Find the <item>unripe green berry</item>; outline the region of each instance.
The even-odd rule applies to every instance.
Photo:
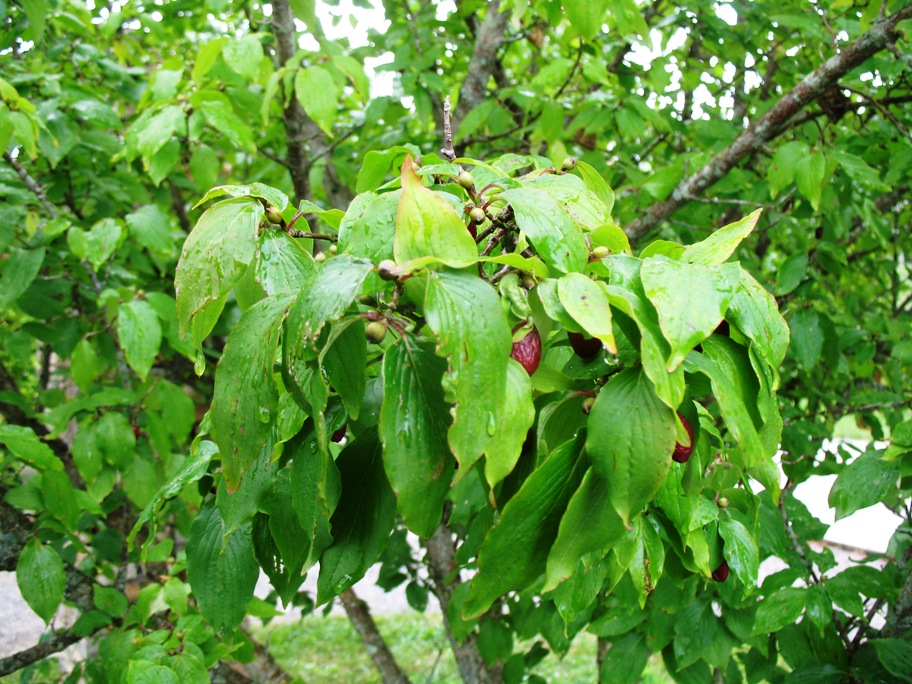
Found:
[[[457,183],[462,187],[467,190],[474,186],[474,179],[472,175],[466,171],[461,171],[457,178]]]
[[[338,252],[338,248],[337,244],[333,243],[328,248],[328,252],[332,254],[336,254]]]
[[[272,205],[268,205],[265,210],[265,215],[269,223],[276,225],[283,223],[283,217],[281,213],[278,208]]]
[[[581,405],[581,409],[584,414],[589,414],[595,402],[595,397],[588,397],[583,400]]]
[[[375,344],[381,344],[387,333],[387,326],[385,321],[376,320],[369,323],[365,328],[365,335],[368,340],[369,341]]]
[[[608,247],[604,246],[597,246],[591,250],[591,255],[593,258],[600,259],[604,258],[610,255],[611,251]]]
[[[730,504],[730,500],[725,497],[723,497],[718,500],[718,506],[721,508],[727,508]]]
[[[568,171],[572,169],[576,166],[576,160],[571,157],[567,157],[562,163],[561,169],[564,171]]]
[[[323,263],[326,261],[327,257],[326,253],[322,252],[321,252],[317,254],[316,254],[314,258],[317,263]]]
[[[473,208],[470,213],[470,217],[475,223],[479,224],[485,221],[486,216],[484,210],[479,207]]]

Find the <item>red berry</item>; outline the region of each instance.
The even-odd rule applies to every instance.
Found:
[[[334,432],[331,436],[331,441],[335,443],[340,443],[345,436],[347,430],[347,426],[343,426]]]
[[[727,579],[729,575],[730,569],[726,561],[723,560],[721,564],[712,572],[712,577],[715,581],[719,582],[723,582]]]
[[[131,427],[135,438],[139,438],[141,433],[140,428],[137,424],[132,424]]]
[[[527,335],[513,344],[510,356],[521,364],[526,371],[530,376],[535,372],[539,365],[541,359],[542,349],[541,339],[537,329],[533,326]],[[521,326],[517,326],[514,330],[515,331]]]
[[[580,333],[572,332],[568,332],[568,341],[575,354],[584,359],[588,359],[596,356],[602,348],[602,342],[596,338],[592,338]]]
[[[693,451],[693,431],[691,426],[685,417],[678,413],[678,415],[690,438],[690,444],[686,446],[676,442],[672,458],[675,462],[684,463],[688,461]]]

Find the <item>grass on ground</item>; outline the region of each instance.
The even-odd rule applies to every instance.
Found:
[[[343,616],[324,616],[316,614],[304,617],[300,622],[275,624],[254,632],[286,671],[307,684],[379,684],[381,679],[348,619]],[[448,646],[439,614],[403,613],[375,618],[380,630],[400,665],[413,682],[425,684],[462,684],[452,653]],[[546,658],[532,671],[547,681],[562,684],[594,684],[596,680],[596,638],[588,634],[580,634],[563,660],[553,655]],[[658,657],[653,655],[642,677],[641,684],[673,684]]]

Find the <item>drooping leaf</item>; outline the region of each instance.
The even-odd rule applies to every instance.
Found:
[[[398,207],[394,240],[394,253],[396,262],[403,262],[417,258],[431,256],[441,258],[475,258],[478,253],[476,244],[463,221],[450,204],[439,194],[425,187],[415,171],[411,156],[406,156],[401,169],[402,192]]]
[[[291,502],[297,514],[300,525],[307,532],[309,549],[303,569],[311,567],[333,540],[330,519],[338,504],[341,488],[339,470],[328,451],[319,449],[313,429],[306,426],[304,430],[287,443],[286,447],[292,458],[291,482],[292,488]]]
[[[379,435],[383,445],[383,459],[385,470],[397,499],[398,510],[408,528],[420,537],[429,538],[441,522],[444,500],[449,490],[454,468],[446,437],[450,419],[449,408],[445,401],[441,380],[447,367],[446,361],[435,355],[432,345],[419,343],[405,336],[400,342],[387,349],[383,362],[384,399],[379,417]]]
[[[26,292],[38,275],[45,257],[45,249],[17,249],[10,250],[2,266],[2,271],[0,271],[0,310],[7,308]]]
[[[211,503],[202,508],[192,525],[187,543],[187,577],[202,614],[216,631],[231,632],[239,625],[245,614],[248,601],[252,598],[258,575],[258,567],[253,554],[249,522],[229,534],[215,504]]]
[[[760,560],[757,542],[744,525],[733,518],[725,518],[720,521],[719,528],[719,533],[724,541],[724,556],[735,577],[745,585],[745,593],[751,593],[757,582]]]
[[[63,599],[66,582],[66,575],[60,555],[51,547],[41,543],[37,538],[34,538],[22,548],[16,567],[16,577],[18,586],[22,596],[35,613],[46,623],[50,623]]]
[[[533,402],[532,381],[521,365],[511,358],[507,363],[507,371],[506,394],[504,400],[498,405],[497,428],[486,448],[485,477],[492,488],[512,472],[521,454],[523,444],[535,419],[535,407]]]
[[[144,380],[150,371],[159,352],[162,338],[162,330],[157,313],[149,303],[143,300],[133,300],[120,306],[118,310],[117,329],[119,341],[128,365]]]
[[[367,569],[377,561],[386,546],[395,521],[396,511],[396,499],[384,472],[381,444],[375,430],[368,430],[343,449],[336,462],[341,479],[341,497],[331,519],[333,542],[323,553],[320,560],[320,572],[317,583],[317,603],[322,604],[349,588],[363,576]]]
[[[254,198],[240,197],[219,202],[208,209],[200,218],[185,242],[175,276],[175,282],[178,318],[181,337],[185,337],[190,330],[191,320],[218,301],[223,304],[229,292],[245,273],[256,252],[258,227],[264,215],[263,205]],[[199,332],[203,338],[210,332],[216,320]],[[201,338],[196,340],[197,346],[202,344]]]
[[[586,40],[592,40],[599,32],[606,18],[605,14],[606,4],[604,0],[593,1],[583,0],[563,0],[562,3],[571,24]]]
[[[366,384],[367,346],[364,323],[361,319],[353,318],[348,320],[343,320],[334,325],[333,331],[323,351],[323,366],[328,380],[342,400],[350,417],[354,420],[358,419]]]
[[[644,259],[640,272],[645,293],[656,309],[663,334],[671,346],[671,355],[667,361],[667,370],[672,371],[682,363],[688,352],[713,332],[722,320],[734,295],[740,276],[740,268],[735,264],[711,267],[658,257]]]
[[[512,345],[511,334],[496,292],[490,285],[473,274],[459,271],[441,271],[428,274],[424,306],[426,319],[438,342],[437,353],[448,359],[449,368],[442,381],[447,401],[452,404],[453,422],[448,431],[448,442],[462,472],[466,472],[483,453],[496,427],[497,411],[493,408],[504,401],[506,381],[506,365]]]
[[[789,343],[789,327],[779,312],[774,298],[758,281],[742,269],[740,283],[728,309],[727,316],[755,345],[761,355],[772,368],[778,369],[784,359]]]
[[[247,80],[254,80],[259,72],[260,64],[264,56],[263,48],[259,39],[251,34],[230,40],[223,45],[222,56],[230,68]]]
[[[561,520],[558,535],[548,555],[546,580],[542,591],[547,592],[572,575],[576,569],[580,559],[593,552],[607,553],[611,546],[623,536],[626,531],[623,522],[611,504],[607,483],[593,469],[589,467],[579,488],[573,495]]]
[[[479,571],[473,579],[463,607],[465,618],[472,618],[486,611],[496,599],[510,590],[523,590],[544,572],[549,551],[557,535],[561,518],[571,497],[581,482],[586,467],[582,435],[554,450],[546,461],[534,471],[504,508],[498,523],[487,535],[479,552]]]
[[[517,225],[533,244],[538,254],[549,268],[565,273],[584,271],[588,258],[588,249],[581,229],[572,219],[565,209],[549,193],[534,187],[523,187],[503,191],[502,196],[512,207]]]
[[[619,684],[635,684],[639,681],[649,659],[649,652],[644,635],[632,632],[612,643],[602,663],[602,681],[610,681]]]
[[[671,467],[676,434],[674,414],[658,397],[653,385],[641,368],[626,369],[612,377],[599,393],[589,415],[586,448],[592,459],[594,471],[606,482],[612,506],[626,524],[654,497],[664,481]]]
[[[871,640],[880,662],[888,672],[906,682],[912,682],[912,646],[906,640],[891,638],[881,638]]]
[[[272,424],[278,404],[278,391],[273,376],[273,365],[284,318],[293,298],[287,296],[266,298],[248,309],[230,334],[215,374],[215,386],[211,410],[213,438],[219,447],[226,481],[230,492],[236,489],[245,470],[258,456],[272,430]]]
[[[786,587],[764,598],[758,607],[753,628],[753,635],[760,635],[778,631],[787,625],[795,623],[804,609],[807,589]]]
[[[50,447],[37,436],[32,428],[17,425],[8,424],[0,426],[0,441],[14,456],[40,471],[47,470],[63,470],[63,463],[54,453]]]
[[[558,279],[558,292],[561,303],[569,315],[591,336],[601,341],[612,354],[617,352],[611,321],[611,314],[607,286],[603,283],[595,281],[579,273],[572,273]]]
[[[297,70],[295,77],[295,95],[306,112],[326,134],[331,135],[339,101],[339,92],[335,82],[330,72],[320,66],[311,66]]]

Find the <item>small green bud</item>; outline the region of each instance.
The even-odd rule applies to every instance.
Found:
[[[576,161],[573,157],[568,157],[562,162],[561,169],[564,171],[568,171],[572,169],[576,166]]]
[[[466,190],[471,189],[474,185],[474,179],[472,175],[466,171],[461,171],[457,178],[457,183]]]

